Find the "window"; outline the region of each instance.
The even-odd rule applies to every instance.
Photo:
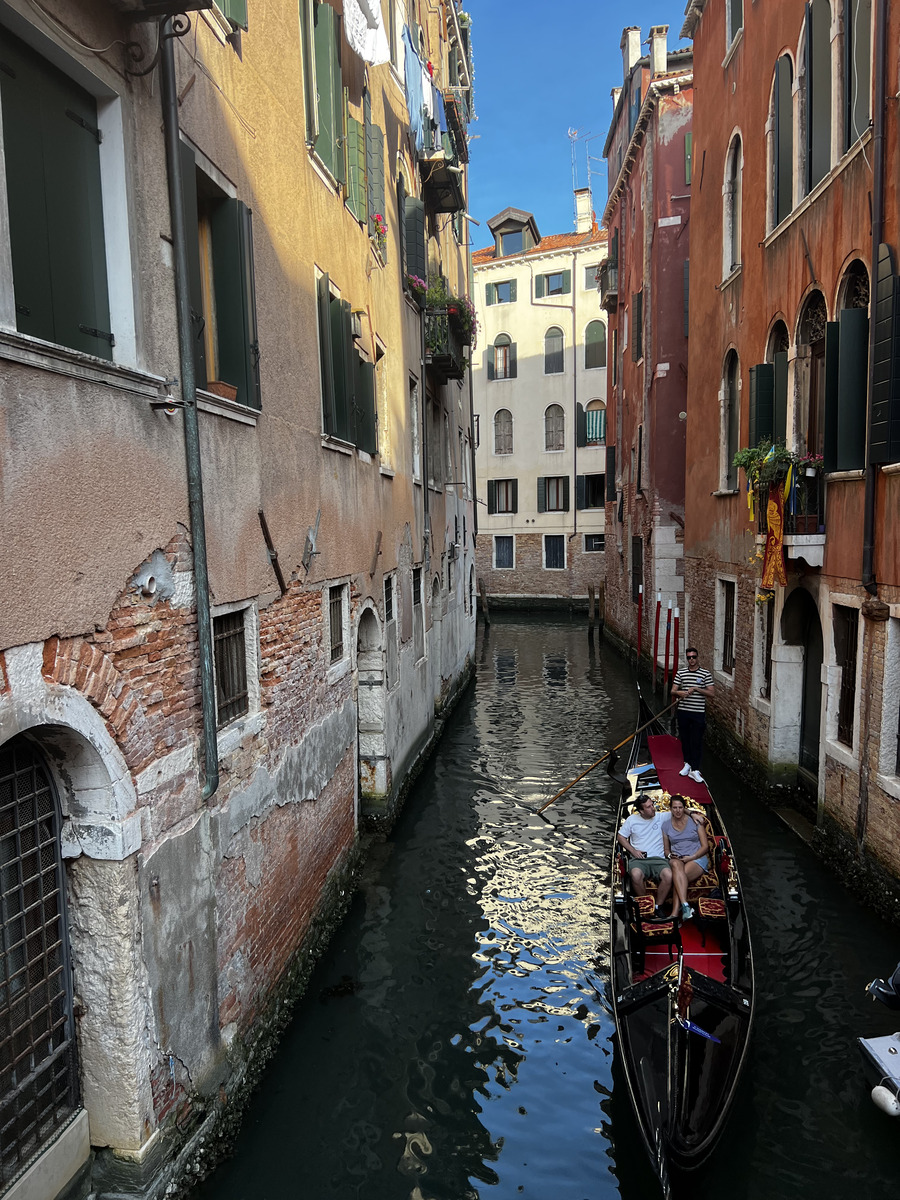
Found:
[[[564,333],[559,327],[552,327],[545,333],[544,346],[544,374],[554,374],[564,372]]]
[[[844,10],[844,150],[848,149],[868,128],[870,117],[871,65],[871,0],[843,0]]]
[[[791,213],[793,205],[793,66],[790,57],[786,54],[779,58],[776,68],[773,90],[773,124],[774,128],[772,174],[772,227],[777,226]]]
[[[741,219],[742,197],[742,147],[740,137],[734,137],[728,152],[723,197],[723,279],[729,276],[741,265]]]
[[[561,451],[565,449],[565,420],[563,407],[554,403],[546,409],[544,419],[545,451]]]
[[[386,574],[383,581],[384,605],[385,683],[388,690],[392,689],[399,680],[399,664],[396,615],[395,606],[395,590],[394,577]]]
[[[571,270],[563,270],[534,276],[534,295],[535,299],[567,294],[571,293]]]
[[[602,473],[594,473],[576,476],[576,509],[601,509],[605,508],[606,484],[606,476]]]
[[[537,481],[538,503],[538,513],[569,511],[570,501],[570,483],[568,475],[561,477],[539,477]]]
[[[332,665],[341,660],[345,654],[344,631],[344,597],[346,589],[344,585],[330,586],[328,592],[329,638],[330,654],[329,661]]]
[[[544,535],[543,541],[544,557],[544,568],[550,570],[565,570],[566,563],[565,537],[561,535]]]
[[[301,0],[301,24],[307,143],[337,182],[344,183],[343,104],[340,19],[334,8],[320,0]]]
[[[3,28],[0,55],[0,93],[16,325],[20,332],[110,360],[114,344],[111,323],[101,189],[100,140],[97,105],[93,96]]]
[[[805,125],[805,180],[807,193],[827,175],[831,165],[831,8],[829,0],[812,0],[807,8],[808,16],[805,41],[804,75]]]
[[[411,438],[412,476],[413,480],[421,481],[420,427],[418,385],[418,381],[410,376],[409,381],[409,405]]]
[[[643,289],[637,293],[632,295],[633,333],[631,348],[631,357],[633,362],[639,362],[643,356],[643,344],[642,340],[643,330]]]
[[[589,323],[585,331],[584,362],[585,369],[605,368],[606,364],[606,328],[603,322],[598,319]]]
[[[488,380],[499,380],[515,378],[517,374],[516,351],[516,346],[507,334],[500,334],[495,339],[493,345],[487,349],[488,365]]]
[[[249,697],[245,632],[245,608],[213,617],[214,662],[216,686],[217,714],[217,724],[220,728],[249,711]]]
[[[634,535],[631,540],[631,597],[634,604],[639,601],[640,589],[643,583],[643,538]]]
[[[599,289],[599,264],[592,264],[584,268],[584,290],[593,292]]]
[[[743,0],[727,0],[726,8],[727,14],[727,40],[729,47],[740,31],[743,25]]]
[[[772,673],[772,654],[775,620],[774,612],[775,608],[774,599],[770,597],[768,601],[760,605],[760,615],[762,626],[763,674],[763,681],[760,690],[760,696],[765,699],[771,699]]]
[[[524,248],[523,237],[523,230],[515,230],[501,235],[501,244],[502,248],[501,253],[503,256],[522,253]]]
[[[395,616],[394,611],[393,580],[392,576],[385,576],[383,583],[384,597],[384,618],[386,623],[392,622]]]
[[[494,455],[505,455],[513,453],[513,424],[512,413],[507,409],[500,409],[494,415]]]
[[[485,301],[486,305],[514,303],[517,298],[517,281],[513,279],[494,283],[486,283],[485,288]]]
[[[496,535],[494,539],[494,569],[513,569],[515,565],[514,556],[514,536],[508,535]]]
[[[838,711],[838,724],[837,735],[838,741],[853,747],[856,689],[856,674],[859,613],[857,609],[841,605],[834,605],[834,623],[835,661],[841,672]]]
[[[419,566],[412,570],[413,627],[414,635],[415,659],[419,662],[424,656],[424,617],[422,601],[422,570]]]
[[[722,672],[733,676],[735,663],[734,641],[735,619],[736,582],[727,580],[719,580],[722,616],[721,638],[720,643],[721,653],[720,664]]]
[[[318,305],[321,379],[324,431],[326,435],[355,445],[361,450],[374,454],[377,448],[376,437],[375,366],[361,356],[352,335],[350,303],[332,293],[328,274],[322,274],[318,281]]]
[[[740,429],[739,385],[739,362],[736,352],[731,350],[726,359],[722,392],[722,441],[721,488],[725,491],[735,491],[738,483],[738,471],[733,465],[733,460],[738,448]]]
[[[600,533],[584,534],[584,551],[587,553],[605,551],[605,534]]]
[[[488,514],[511,514],[517,512],[517,480],[513,479],[487,480],[487,498]]]
[[[593,400],[588,403],[585,415],[586,423],[586,445],[592,446],[602,445],[605,441],[606,435],[606,404],[601,400]]]

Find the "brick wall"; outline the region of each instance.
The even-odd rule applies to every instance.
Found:
[[[564,534],[566,549],[566,568],[562,570],[546,570],[543,565],[543,533],[515,534],[515,566],[513,570],[493,568],[493,537],[490,533],[480,532],[476,550],[476,572],[478,579],[483,580],[489,597],[587,598],[589,584],[599,590],[603,585],[605,576],[606,552],[584,552],[584,535],[580,532],[570,539],[569,534]]]

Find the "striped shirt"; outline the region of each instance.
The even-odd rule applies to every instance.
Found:
[[[705,688],[713,685],[713,677],[709,671],[703,668],[682,668],[676,674],[673,681],[673,686],[680,691],[686,691],[692,687]],[[705,714],[706,697],[695,692],[691,697],[678,699],[678,711],[686,713],[696,713]]]

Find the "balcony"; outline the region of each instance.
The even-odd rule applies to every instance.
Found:
[[[811,566],[822,566],[824,561],[825,525],[825,484],[823,475],[818,470],[808,475],[801,471],[797,476],[793,494],[785,504],[784,545],[787,558],[792,559],[802,558]],[[757,542],[764,542],[768,532],[766,507],[769,486],[783,488],[783,481],[772,485],[764,484],[757,489]]]
[[[618,280],[618,269],[617,262],[608,259],[601,264],[599,273],[600,283],[600,305],[609,313],[616,312],[617,306]]]
[[[449,134],[443,134],[443,149],[428,148],[420,154],[419,161],[423,191],[431,208],[440,213],[453,213],[464,211],[466,207],[463,186],[464,171],[459,163]]]
[[[433,371],[439,382],[444,383],[450,380],[462,380],[467,366],[463,348],[464,344],[462,335],[447,308],[429,306],[425,313],[425,326],[426,364]]]

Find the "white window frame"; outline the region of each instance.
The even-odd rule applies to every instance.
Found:
[[[497,289],[501,286],[507,286],[511,289],[514,279],[511,277],[505,279],[499,280],[493,283],[494,295],[493,305],[501,305],[514,303],[511,298],[501,300]]]
[[[825,713],[825,755],[856,772],[859,768],[858,758],[861,718],[863,651],[866,621],[859,615],[857,633],[856,673],[854,694],[853,745],[849,746],[838,739],[838,730],[842,668],[836,659],[834,629],[834,607],[838,606],[860,610],[863,602],[859,596],[831,592],[826,598],[827,620],[822,622],[825,666],[827,682]]]
[[[493,444],[492,451],[493,455],[506,457],[514,453],[515,441],[515,422],[513,414],[511,410],[505,407],[496,410],[493,415],[492,422],[492,440]],[[501,412],[509,413],[510,422],[510,449],[501,451],[497,449],[497,418]]]
[[[502,534],[500,535],[493,535],[492,556],[492,566],[494,570],[515,570],[516,566],[516,539],[514,534]],[[500,538],[509,538],[512,543],[512,562],[511,566],[499,566],[497,562],[497,543]]]
[[[349,581],[337,579],[324,582],[322,594],[323,636],[324,653],[326,668],[326,680],[328,684],[334,683],[348,673],[351,668],[351,633],[349,591]],[[334,662],[330,662],[331,638],[330,605],[330,596],[332,588],[341,588],[342,650],[342,656]]]
[[[605,545],[605,531],[597,531],[599,532],[583,533],[583,553],[604,553],[606,548]],[[587,538],[598,538],[602,538],[603,544],[601,547],[588,548],[587,543]]]
[[[900,718],[900,604],[894,604],[890,606],[891,615],[886,625],[884,662],[882,686],[882,710],[881,733],[878,755],[878,765],[877,782],[888,794],[900,800],[900,775],[897,771],[897,741]]]
[[[215,618],[238,612],[244,612],[245,668],[246,672],[248,708],[246,713],[240,714],[218,729],[217,740],[220,756],[233,751],[245,736],[257,734],[265,722],[261,708],[259,626],[259,614],[256,600],[244,600],[210,606],[210,618],[213,623]],[[213,652],[213,671],[215,688],[215,656]]]
[[[596,277],[600,269],[600,263],[584,266],[583,286],[583,290],[590,292],[599,291],[599,281]],[[595,277],[593,282],[589,285],[587,281],[588,277],[588,272],[591,272]]]
[[[736,634],[740,595],[739,597],[738,576],[727,574],[716,574],[714,649],[712,674],[716,683],[720,683],[732,691],[735,686],[735,679],[737,672],[737,653]],[[723,645],[725,628],[725,584],[734,584],[735,593],[734,608],[732,616],[732,644],[735,661],[735,667],[730,674],[721,669],[721,654]]]

